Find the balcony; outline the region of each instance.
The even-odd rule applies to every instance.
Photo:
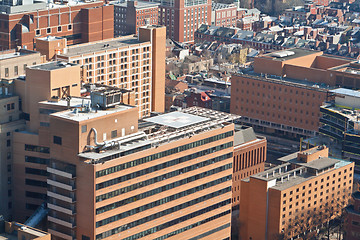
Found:
[[[76,238],[75,235],[76,234],[72,234],[68,235],[70,234],[60,232],[50,228],[48,228],[48,232],[54,236],[64,239],[68,240],[72,240]]]
[[[75,189],[75,183],[69,182],[71,183],[62,183],[55,180],[47,179],[47,184],[53,186],[57,187],[70,191],[74,191]]]
[[[48,221],[64,226],[70,228],[72,228],[76,227],[75,221],[73,220],[68,220],[70,221],[64,220],[50,216],[47,217]]]
[[[60,212],[70,215],[72,215],[76,213],[75,209],[70,209],[57,205],[49,203],[47,203],[47,207],[50,209]]]
[[[74,178],[73,174],[63,171],[53,168],[49,167],[47,167],[47,171],[50,173],[61,176],[67,178],[71,179]]]
[[[52,191],[47,190],[49,191],[47,191],[47,196],[53,198],[61,200],[65,202],[72,203],[76,202],[75,194],[73,193],[70,194],[70,196],[65,196],[61,194],[56,193]]]

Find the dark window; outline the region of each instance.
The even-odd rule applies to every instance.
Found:
[[[31,210],[36,210],[39,206],[40,205],[26,203],[26,209]]]
[[[113,138],[117,137],[117,130],[115,130],[111,132],[111,138]]]
[[[7,147],[10,147],[11,145],[11,140],[7,140]]]
[[[53,136],[53,143],[55,144],[62,145],[62,138],[58,136]]]
[[[34,192],[26,191],[26,197],[40,199],[45,200],[47,197],[47,195],[42,193]]]
[[[47,187],[47,183],[43,181],[41,181],[30,179],[25,179],[26,186],[27,185],[28,185],[40,187]]]
[[[25,151],[29,151],[36,152],[45,153],[49,154],[50,153],[50,149],[48,147],[44,147],[33,145],[25,144]]]
[[[90,237],[82,235],[82,240],[90,240]]]
[[[36,35],[40,35],[40,30],[38,28],[36,31]]]
[[[47,165],[49,161],[49,159],[39,158],[40,157],[25,156],[25,162],[35,163],[40,164]]]
[[[47,28],[47,33],[51,33],[51,28]]]
[[[62,30],[61,26],[58,26],[57,31],[59,32],[63,31]]]
[[[25,173],[30,174],[36,175],[47,176],[47,171],[45,170],[33,168],[30,168],[26,167],[25,169]]]
[[[82,133],[87,132],[87,125],[82,125],[81,128]]]
[[[11,209],[12,207],[12,202],[8,202],[8,209]]]

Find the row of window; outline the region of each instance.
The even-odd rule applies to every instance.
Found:
[[[30,186],[43,187],[47,187],[47,183],[43,181],[36,180],[30,179],[25,179],[25,184]]]
[[[35,163],[39,164],[48,165],[49,161],[49,159],[40,158],[40,157],[25,156],[25,162]]]
[[[26,191],[26,197],[38,199],[46,200],[47,196],[46,194],[36,192]]]
[[[225,188],[208,194],[191,200],[161,211],[156,213],[137,220],[133,222],[126,224],[116,228],[120,232],[134,227],[159,218],[173,213],[189,207],[208,200],[224,194],[231,191],[231,187],[227,187]],[[103,225],[109,224],[115,221],[117,221],[126,217],[129,216],[128,213],[124,213],[99,221],[96,223],[96,227],[105,226]]]
[[[141,182],[136,183],[132,185],[101,195],[96,197],[96,202],[97,202],[111,198],[140,188],[168,179],[193,170],[207,166],[211,164],[219,162],[232,157],[232,153],[230,153],[220,156],[186,167],[152,178]],[[170,165],[165,164],[161,164],[156,166],[156,170],[164,169],[162,168],[167,167]],[[125,176],[131,176],[126,180],[133,179],[136,177],[131,177],[134,174],[132,173]],[[152,168],[148,168],[148,169],[152,169],[155,167],[150,167]],[[140,172],[144,171],[145,170],[141,170]],[[146,168],[145,171],[147,170]]]
[[[46,170],[31,168],[26,167],[25,169],[25,173],[28,174],[38,175],[43,176],[47,176],[47,172]]]
[[[187,215],[181,217],[168,222],[152,228],[134,235],[124,239],[138,239],[159,231],[172,226],[188,220],[198,216],[230,204],[231,200],[227,198],[227,200],[220,202],[210,206],[191,213]],[[96,240],[102,239],[111,236],[120,232],[122,227],[123,226],[116,228],[97,235],[96,236]]]
[[[113,179],[97,184],[96,185],[96,190],[97,190],[111,186],[132,179],[163,169],[172,166],[189,161],[196,158],[210,154],[215,152],[220,151],[233,146],[233,142],[227,142],[229,143],[218,145],[220,146],[212,147],[211,149],[207,149],[199,152],[182,157],[175,159],[171,161],[154,166],[141,170]],[[175,176],[174,174],[170,173],[169,173],[162,176],[167,178],[171,176]],[[157,182],[154,177],[154,179],[150,179],[153,183]],[[177,171],[184,171],[181,169]],[[185,168],[184,172],[189,170],[187,170]],[[210,159],[213,161],[216,159]],[[211,163],[210,161],[209,164]],[[201,166],[196,166],[199,167]]]
[[[39,152],[42,153],[50,154],[50,148],[46,147],[44,147],[33,145],[25,144],[25,151]]]
[[[350,170],[349,177],[350,178],[352,177],[352,173],[351,173],[353,169],[351,166],[349,169]],[[324,182],[325,178],[321,178],[320,183],[322,183]],[[312,183],[309,183],[308,186],[310,189],[313,185]],[[326,177],[326,180],[329,181],[330,179],[330,175]],[[304,184],[302,187],[302,190],[305,190],[306,186]],[[338,174],[339,177],[342,174],[342,171],[339,171]],[[284,194],[283,192],[283,194],[284,199],[287,195],[286,191]],[[344,169],[343,173],[345,174],[347,173],[347,169]],[[317,181],[315,181],[314,184],[315,185],[318,185],[319,182]],[[336,176],[335,172],[332,176],[334,179]],[[298,188],[297,187],[296,192],[299,192],[300,190],[300,188]],[[291,191],[290,190],[289,195],[292,195],[293,193],[293,191]],[[341,181],[340,177],[338,180],[339,182]],[[346,179],[346,176],[343,178]],[[335,184],[335,182],[332,183]]]
[[[109,204],[100,208],[96,209],[96,214],[99,214],[125,205],[136,201],[142,199],[149,197],[168,190],[193,182],[205,177],[213,175],[232,168],[232,163],[231,163],[199,174],[168,184],[163,186],[131,197],[120,201]],[[230,176],[229,181],[231,178]]]
[[[117,172],[132,167],[146,163],[154,160],[174,154],[193,148],[197,147],[216,141],[232,136],[233,136],[233,131],[229,131],[224,133],[220,134],[204,139],[200,140],[187,144],[171,149],[144,157],[127,163],[122,164],[102,170],[96,172],[96,178]]]
[[[228,210],[226,211],[221,213],[205,219],[182,228],[162,236],[155,239],[153,240],[163,240],[168,238],[186,231],[209,222],[215,220],[219,218],[227,215],[230,214],[230,210]],[[217,231],[219,231],[228,227],[231,224],[228,224],[224,225],[224,228],[218,227],[220,228],[215,228],[220,230]],[[131,236],[127,238],[122,240],[132,240]],[[199,238],[195,238],[197,239],[201,239],[202,237],[203,236],[199,236]],[[191,240],[195,240],[196,239],[191,239]],[[224,240],[226,240],[225,238]]]
[[[231,176],[227,176],[212,181],[199,186],[174,194],[158,200],[134,209],[128,211],[118,215],[121,215],[130,216],[135,214],[149,209],[160,205],[164,203],[167,203],[175,200],[180,198],[203,190],[217,185],[222,183],[228,181]],[[120,219],[122,218],[117,218]]]
[[[233,172],[237,172],[241,170],[246,169],[255,165],[259,164],[264,161],[265,157],[265,147],[261,147],[250,151],[248,152],[243,153],[236,156],[234,156],[234,167]]]

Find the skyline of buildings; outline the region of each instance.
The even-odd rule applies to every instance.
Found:
[[[325,228],[343,219],[346,225],[343,231],[344,237],[357,236],[356,204],[347,207],[350,197],[357,201],[358,176],[360,149],[360,66],[356,52],[356,27],[347,30],[352,34],[344,32],[346,22],[355,15],[337,4],[318,1],[289,9],[275,17],[263,14],[257,9],[243,9],[239,1],[230,4],[216,3],[210,0],[94,1],[41,1],[37,0],[11,1],[5,0],[1,6],[0,23],[0,110],[0,238],[11,239],[37,240],[166,239],[218,239],[222,240],[306,238],[317,231],[321,237]],[[327,25],[318,21],[323,18],[334,23],[337,18],[338,24]],[[253,7],[259,2],[247,1]]]

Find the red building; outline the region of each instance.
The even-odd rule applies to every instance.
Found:
[[[348,206],[346,209],[346,219],[344,225],[345,232],[344,239],[347,240],[356,240],[360,239],[360,192],[358,191],[352,194],[353,200],[353,205]]]
[[[212,4],[211,23],[212,25],[224,27],[235,27],[237,18],[237,8],[234,4],[230,4],[216,3],[213,2]]]
[[[39,37],[54,36],[67,38],[67,44],[74,44],[95,41],[113,37],[113,6],[109,5],[104,5],[103,1],[87,2],[69,2],[65,1],[57,2],[48,4],[44,3],[35,3],[26,5],[10,6],[2,5],[0,10],[3,12],[0,15],[0,50],[15,48],[19,46],[30,49],[35,49],[35,39]]]
[[[159,24],[167,27],[167,37],[179,42],[194,42],[194,34],[199,27],[203,24],[211,24],[211,0],[201,0],[195,1],[189,0],[167,1],[155,0],[155,2],[161,2],[159,14]]]
[[[133,34],[138,34],[138,29],[143,26],[150,25],[158,25],[158,9],[159,3],[150,2],[142,1],[138,1],[129,1],[120,3],[116,1],[109,4],[114,5],[114,36]]]
[[[204,92],[198,92],[192,91],[187,95],[186,100],[187,107],[197,106],[200,107],[212,109],[212,101],[210,97]]]

